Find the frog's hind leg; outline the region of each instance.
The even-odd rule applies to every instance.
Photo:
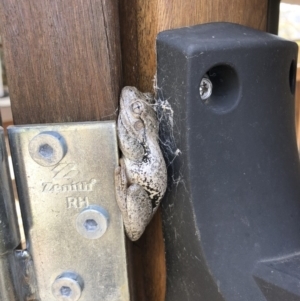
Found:
[[[121,158],[120,162],[120,166],[116,168],[115,173],[115,182],[116,200],[123,217],[123,220],[126,232],[129,238],[134,241],[140,238],[151,218],[152,214],[152,204],[147,192],[138,184],[133,184],[128,187],[128,183],[126,174],[124,161]]]
[[[132,184],[127,191],[127,204],[128,224],[124,223],[127,234],[132,241],[138,240],[143,233],[150,220],[152,216],[152,203],[147,192],[140,185],[136,184]]]

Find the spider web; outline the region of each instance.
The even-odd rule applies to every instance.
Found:
[[[174,122],[173,118],[174,112],[168,99],[163,99],[157,96],[158,95],[157,90],[159,89],[156,84],[156,79],[154,79],[154,86],[155,94],[153,107],[156,112],[159,123],[159,142],[162,153],[166,163],[168,174],[168,190],[174,185],[178,185],[181,180],[180,175],[175,175],[174,164],[173,164],[176,159],[181,153],[176,144],[174,133]]]

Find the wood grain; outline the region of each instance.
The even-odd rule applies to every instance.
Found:
[[[29,0],[3,0],[0,4],[0,14],[2,34],[13,115],[15,124],[78,121],[115,119],[121,82],[119,31],[118,9],[117,0],[45,0],[41,1]]]
[[[133,0],[129,1],[120,0],[120,17],[122,61],[124,85],[131,85],[137,87],[144,92],[153,90],[156,62],[155,41],[157,33],[163,30],[209,22],[224,21],[238,23],[258,29],[266,30],[268,0],[255,0],[251,1],[243,0],[161,0]],[[162,234],[160,212],[151,222],[142,238],[133,246],[133,255],[136,261],[134,273],[135,279],[139,279],[136,288],[137,301],[161,301],[165,300],[166,285],[165,253]],[[144,282],[139,278],[144,277]]]
[[[125,85],[134,85],[144,91],[148,91],[152,90],[154,77],[156,68],[155,39],[158,32],[168,29],[175,28],[209,22],[222,21],[238,23],[258,29],[265,30],[266,28],[267,6],[268,0],[255,0],[251,1],[243,0],[217,0],[213,1],[209,0],[150,0],[146,1],[140,0],[136,0],[130,1],[130,6],[126,0],[120,0],[120,15],[123,73]]]

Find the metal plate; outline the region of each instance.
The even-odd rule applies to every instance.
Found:
[[[72,300],[89,301],[93,300],[110,301],[129,301],[129,293],[124,232],[121,216],[115,199],[114,186],[114,170],[118,162],[118,157],[115,122],[87,122],[85,123],[74,123],[39,125],[10,127],[8,130],[12,153],[28,248],[33,258],[40,298],[41,301],[62,300]],[[75,287],[73,296],[67,283],[71,283],[71,287]],[[61,291],[57,287],[60,283],[65,283]]]

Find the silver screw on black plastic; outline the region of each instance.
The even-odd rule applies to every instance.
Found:
[[[208,99],[211,96],[213,87],[212,83],[209,78],[205,76],[206,77],[203,77],[200,83],[200,85],[199,90],[201,99],[204,100]]]

